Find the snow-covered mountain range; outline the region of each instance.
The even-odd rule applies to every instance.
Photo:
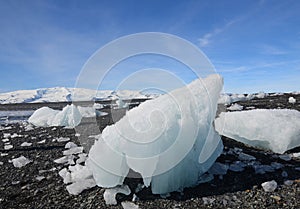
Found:
[[[117,91],[107,90],[98,90],[100,91],[89,89],[75,88],[57,87],[52,88],[44,88],[32,90],[22,90],[4,93],[0,93],[0,104],[19,103],[40,103],[47,102],[63,102],[76,100],[79,101],[87,101],[109,99],[115,99],[119,98],[123,99],[142,98],[152,98],[156,95],[146,94],[141,93],[143,92],[128,90],[121,90]]]

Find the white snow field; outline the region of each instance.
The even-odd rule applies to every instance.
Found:
[[[76,98],[80,98],[81,101],[91,101],[99,99],[99,100],[112,98],[116,96],[123,99],[142,98],[151,98],[157,95],[145,95],[141,92],[137,91],[125,90],[111,91],[113,90],[100,90],[98,91],[90,89],[57,87],[53,88],[44,88],[32,90],[22,90],[0,94],[0,104],[17,103],[28,103],[51,102],[61,102],[72,101],[72,94]]]
[[[90,149],[89,156],[86,163],[92,172],[98,186],[109,188],[124,184],[123,182],[128,173],[130,168],[135,171],[141,174],[145,186],[151,186],[153,194],[165,194],[174,191],[182,191],[183,188],[197,185],[202,180],[201,175],[207,171],[215,161],[217,157],[221,154],[223,147],[220,137],[215,131],[212,125],[216,113],[217,103],[223,84],[223,80],[220,76],[216,74],[203,79],[196,80],[185,87],[178,89],[154,99],[147,101],[132,109],[119,121],[116,124],[106,127]]]
[[[216,129],[220,135],[223,135],[241,142],[252,146],[271,150],[276,153],[281,153],[281,154],[290,149],[300,146],[300,112],[296,110],[280,109],[257,109],[255,110],[249,110],[245,111],[221,113],[219,117],[215,121],[215,125]]]

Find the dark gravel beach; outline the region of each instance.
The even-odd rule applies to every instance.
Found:
[[[288,157],[288,153],[300,153],[300,147],[290,150],[284,155],[275,154],[272,152],[253,148],[223,136],[224,151],[217,161],[223,164],[231,164],[238,161],[247,162],[244,170],[238,171],[228,170],[226,175],[214,175],[213,180],[199,185],[193,188],[187,188],[181,193],[175,192],[166,198],[151,194],[150,190],[146,188],[135,194],[140,199],[134,202],[141,208],[232,208],[300,208],[300,158]],[[129,196],[117,194],[118,206],[107,206],[103,198],[104,188],[94,187],[75,196],[68,193],[62,178],[57,174],[60,170],[67,166],[55,163],[54,160],[63,156],[64,146],[67,142],[52,141],[60,137],[67,137],[73,142],[79,145],[80,143],[75,130],[58,127],[41,128],[35,127],[31,128],[25,123],[18,123],[14,124],[1,125],[0,132],[0,162],[2,162],[0,166],[0,208],[122,208],[120,203],[124,201],[132,201],[133,193]],[[262,108],[284,108],[300,110],[300,95],[285,94],[277,96],[269,96],[265,98],[239,102],[245,109],[249,107]],[[33,161],[24,167],[18,168],[14,167],[10,160],[23,156]],[[274,192],[265,192],[260,183],[275,180],[279,184]],[[10,141],[13,148],[8,150],[4,149],[4,134],[10,134]],[[127,179],[126,182],[133,192],[140,179]],[[255,160],[241,160],[240,153],[255,157]],[[254,166],[273,168],[273,170],[259,172]],[[288,103],[288,99],[291,95],[298,101],[294,104]],[[25,109],[26,104],[19,104],[15,110]],[[32,146],[19,146],[24,142],[31,142]],[[111,120],[102,118],[106,123],[111,123]],[[38,143],[44,139],[45,143]]]

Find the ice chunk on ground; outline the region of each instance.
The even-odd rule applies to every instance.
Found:
[[[285,185],[289,186],[293,185],[294,181],[290,180],[285,180],[284,183]]]
[[[76,163],[74,161],[74,156],[72,155],[66,155],[68,156],[64,156],[53,161],[56,163],[61,164],[66,164],[64,163],[69,164],[71,165]]]
[[[267,172],[274,172],[274,167],[270,165],[264,165],[256,164],[252,166],[255,171],[256,174],[265,174]]]
[[[11,135],[11,139],[12,138],[22,137],[22,135],[18,135],[17,133],[13,133],[15,134]]]
[[[60,170],[58,174],[59,174],[59,177],[60,175],[63,179],[64,184],[67,184],[72,182],[71,177],[71,173],[66,169],[68,168],[62,168],[64,169]]]
[[[68,149],[73,148],[78,146],[73,142],[68,142],[67,144],[66,142],[65,149]]]
[[[283,155],[279,155],[278,157],[283,160],[286,161],[290,161],[292,158],[293,157],[289,154],[281,154]]]
[[[122,186],[117,186],[113,188],[110,188],[106,189],[103,195],[105,201],[107,205],[115,205],[117,204],[116,195],[116,194],[121,193],[127,195],[129,195],[131,192],[130,188],[126,185],[120,185]]]
[[[9,133],[3,133],[3,137],[6,138],[8,138],[12,135]]]
[[[11,160],[14,166],[15,167],[20,168],[26,165],[31,162],[32,162],[32,161],[28,159],[22,155],[22,156],[19,157]]]
[[[151,185],[152,192],[156,194],[162,194],[197,185],[200,176],[208,170],[222,151],[223,147],[220,137],[215,131],[212,125],[216,112],[217,106],[217,102],[222,86],[222,78],[218,75],[212,75],[202,80],[196,80],[185,87],[173,91],[166,95],[145,102],[127,112],[125,116],[115,124],[105,128],[99,138],[91,148],[89,154],[87,164],[93,172],[94,177],[98,185],[104,187],[112,187],[122,184],[129,171],[129,168],[141,174],[145,185],[147,186]]]
[[[83,117],[95,117],[96,115],[96,111],[94,107],[86,107],[78,106],[78,109],[80,113],[82,116]]]
[[[72,181],[76,182],[77,181],[81,181],[79,180],[85,179],[92,178],[92,174],[90,170],[89,170],[87,166],[83,166],[79,164],[77,164],[73,166],[69,166],[69,170],[71,171],[71,177]]]
[[[23,142],[20,146],[24,147],[27,146],[31,146],[33,144],[28,142]]]
[[[230,163],[229,170],[236,172],[240,172],[244,170],[244,167],[248,166],[244,163],[240,161],[235,161],[235,162],[231,164]]]
[[[226,109],[233,111],[238,111],[243,110],[243,106],[240,105],[236,103],[234,104],[233,104],[229,107]]]
[[[288,100],[289,103],[294,104],[296,103],[296,99],[293,97],[289,97]]]
[[[76,164],[79,164],[85,162],[87,158],[87,154],[83,153],[82,153],[78,154],[78,156],[79,157],[76,161]]]
[[[2,142],[7,143],[5,142],[9,142],[9,139],[5,138],[6,139],[2,139]]]
[[[43,176],[37,176],[36,179],[37,181],[41,181],[42,180],[46,178]]]
[[[139,209],[139,206],[131,202],[125,201],[123,202],[121,202],[121,204],[123,208],[124,209]]]
[[[264,190],[264,191],[268,192],[272,192],[276,190],[277,186],[277,182],[274,180],[266,182],[265,182],[261,184],[261,185]]]
[[[216,161],[208,171],[210,174],[217,175],[223,175],[227,174],[227,173],[229,166],[225,164],[217,162]]]
[[[221,113],[215,121],[215,125],[216,129],[220,134],[252,146],[268,149],[281,154],[290,149],[300,146],[300,112],[296,110],[280,109],[257,109],[255,110],[250,110],[238,112],[231,112]]]
[[[28,123],[29,122],[36,126],[46,127],[53,126],[62,126],[71,127],[71,128],[76,126],[80,123],[82,116],[80,112],[76,106],[72,104],[65,107],[64,107],[62,111],[54,110],[48,107],[43,107],[35,111],[32,116],[28,119]]]
[[[63,155],[69,155],[78,154],[83,152],[83,147],[73,147],[67,150],[63,151]]]
[[[94,187],[95,186],[96,186],[95,180],[91,178],[92,179],[84,179],[73,183],[67,186],[66,188],[69,193],[69,194],[76,195],[80,194],[83,190]]]
[[[254,96],[257,98],[264,98],[269,95],[268,94],[268,93],[260,92]]]
[[[279,169],[283,167],[284,167],[283,164],[276,162],[272,162],[271,165],[274,169]]]
[[[57,141],[58,142],[66,142],[70,140],[70,138],[66,137],[58,137],[60,138],[56,138],[52,140],[53,142]]]
[[[46,139],[42,140],[36,143],[41,144],[42,144],[46,142]]]
[[[13,145],[9,144],[5,145],[4,146],[4,150],[8,150],[13,148]]]
[[[257,159],[253,156],[242,152],[240,154],[239,152],[238,158],[239,160],[244,161],[250,161],[255,160]]]
[[[52,125],[52,121],[56,115],[59,111],[58,110],[54,110],[48,107],[42,107],[35,111],[28,120],[28,122],[36,126],[45,127],[51,126]]]
[[[293,152],[292,157],[296,158],[300,158],[300,152],[296,153],[294,153]]]
[[[0,165],[3,165],[3,162],[0,161]]]
[[[63,110],[57,113],[54,118],[52,122],[52,126],[60,126],[73,127],[77,126],[80,122],[82,118],[82,117],[79,110],[78,109],[75,105],[71,104],[72,105],[67,105],[67,106],[63,108]]]

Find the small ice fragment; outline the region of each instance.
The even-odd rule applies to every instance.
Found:
[[[135,194],[133,194],[132,202],[133,201],[134,202],[139,200],[138,196]]]
[[[276,169],[281,169],[279,168],[285,167],[280,163],[276,162],[272,162],[271,165],[272,167]]]
[[[6,139],[2,139],[2,142],[7,143],[5,142],[9,142],[9,139],[5,138]]]
[[[236,147],[232,148],[234,149],[230,148],[230,151],[231,149],[234,153],[238,154],[242,153],[243,149]]]
[[[234,104],[233,104],[229,107],[226,109],[233,111],[238,111],[243,110],[243,106],[240,105],[236,103]]]
[[[71,183],[73,184],[67,186],[66,188],[69,193],[73,195],[77,195],[81,193],[83,190],[94,187],[95,185],[96,187],[96,183],[94,179],[92,178],[88,179],[83,179],[74,183]]]
[[[80,136],[80,133],[75,133],[75,136],[78,137]]]
[[[81,154],[78,154],[79,159],[76,160],[76,164],[79,164],[85,162],[87,158],[87,154],[83,153],[79,153]]]
[[[27,146],[31,146],[33,144],[28,142],[24,142],[19,146],[23,147]]]
[[[118,186],[111,188],[106,189],[103,195],[105,201],[107,205],[115,205],[117,204],[116,195],[117,193],[121,193],[127,195],[129,195],[131,192],[130,188],[126,185],[120,185],[122,186]]]
[[[78,154],[83,152],[83,147],[75,147],[71,148],[67,150],[66,149],[63,153],[63,155],[67,155]]]
[[[256,174],[265,174],[267,172],[274,172],[274,168],[272,166],[268,165],[253,165],[253,167],[255,171]]]
[[[19,135],[16,133],[15,132],[12,136],[11,134],[11,138],[21,137],[21,135]]]
[[[32,162],[32,161],[28,159],[22,155],[23,156],[21,156],[18,158],[12,159],[12,164],[13,162],[14,167],[20,168],[26,165],[31,162]]]
[[[75,164],[74,160],[74,156],[72,155],[66,155],[68,156],[64,156],[53,161],[56,163],[61,164],[67,163],[68,164],[72,164],[70,165]]]
[[[294,153],[293,152],[292,157],[296,158],[300,158],[300,152],[296,153]]]
[[[250,106],[245,108],[248,110],[255,109],[255,107],[254,106]]]
[[[202,198],[204,205],[211,204],[216,200],[213,198],[206,197],[202,197]]]
[[[4,148],[4,150],[8,150],[13,148],[13,145],[5,145]]]
[[[66,137],[60,137],[55,140],[58,142],[65,142],[70,140],[70,138]]]
[[[239,160],[244,161],[252,161],[257,159],[253,156],[245,153],[240,153],[238,157]]]
[[[283,155],[279,155],[279,158],[285,161],[290,161],[291,159],[291,155],[287,154],[281,154]]]
[[[74,142],[68,142],[67,144],[66,142],[65,149],[69,149],[74,147],[78,147],[77,146]]]
[[[210,174],[217,175],[223,175],[227,174],[227,171],[229,167],[228,165],[217,162],[216,161],[208,171]]]
[[[121,202],[121,206],[122,204],[123,209],[139,209],[139,206],[131,202],[125,201],[126,202]]]
[[[83,180],[81,179],[85,179],[92,178],[92,174],[90,170],[89,170],[87,166],[83,166],[79,164],[77,164],[73,166],[69,166],[69,170],[71,171],[71,178],[73,182]]]
[[[274,180],[266,182],[265,182],[261,184],[261,185],[264,190],[264,191],[268,192],[272,192],[276,190],[277,186],[277,182]]]
[[[60,175],[63,179],[64,184],[67,184],[72,182],[71,178],[71,174],[66,168],[62,168],[64,169],[60,170],[58,174],[59,174],[59,177]]]
[[[12,181],[12,185],[15,185],[20,183],[20,181]]]
[[[0,155],[1,157],[6,156],[9,154],[7,153],[1,153]]]
[[[289,97],[288,100],[289,103],[294,104],[296,103],[296,99],[293,97]]]
[[[230,164],[229,169],[230,170],[235,172],[239,172],[243,171],[245,166],[246,166],[246,164],[240,161],[235,161],[234,163]]]
[[[12,135],[9,133],[3,133],[3,137],[6,138],[8,138]]]
[[[38,176],[37,175],[36,180],[40,181],[44,179],[46,178],[43,176]]]
[[[0,165],[3,165],[4,163],[0,161]]]
[[[292,180],[285,180],[284,183],[285,185],[290,186],[294,183]]]
[[[46,142],[46,139],[42,140],[36,143],[41,144],[42,144]]]

